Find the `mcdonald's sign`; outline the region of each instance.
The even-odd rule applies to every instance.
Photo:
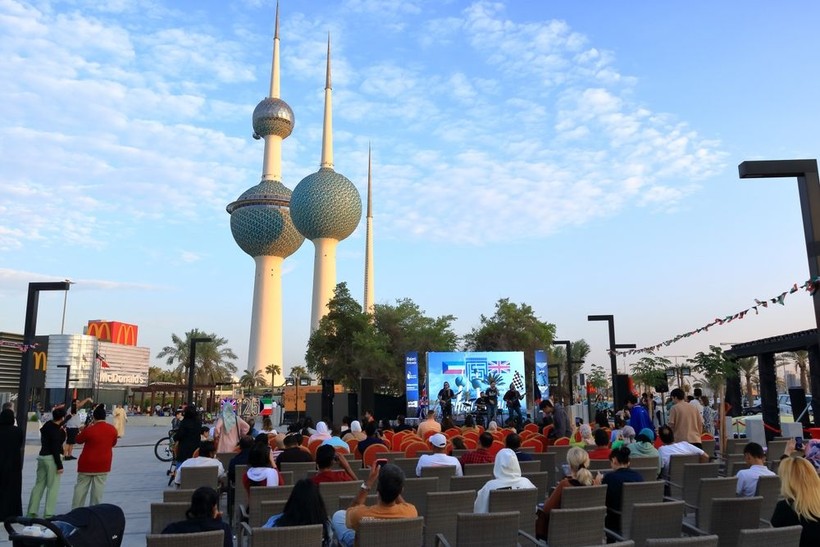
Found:
[[[89,321],[88,324],[86,334],[97,337],[99,341],[104,341],[122,345],[137,346],[138,326],[130,324],[114,321]]]
[[[47,369],[47,353],[44,351],[34,351],[33,354],[34,370],[42,370],[45,372]]]

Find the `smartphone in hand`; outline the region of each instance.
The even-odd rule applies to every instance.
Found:
[[[375,462],[377,467],[380,468],[387,463],[388,463],[388,460],[386,459],[376,459]]]
[[[803,442],[803,437],[799,436],[795,437],[795,449],[798,450],[802,450],[804,449]]]

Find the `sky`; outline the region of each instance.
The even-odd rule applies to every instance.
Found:
[[[775,296],[809,278],[795,179],[739,180],[737,166],[744,160],[816,158],[820,151],[816,26],[820,8],[815,2],[690,2],[363,0],[281,0],[281,96],[295,112],[295,130],[283,143],[283,183],[291,188],[319,167],[327,33],[332,37],[335,168],[366,193],[368,145],[372,146],[376,303],[411,297],[429,316],[454,314],[456,333],[464,335],[493,313],[499,298],[530,305],[540,319],[555,324],[558,339],[585,339],[592,347],[585,366],[609,364],[606,324],[586,321],[589,314],[614,314],[617,342],[649,347]],[[176,335],[195,328],[224,337],[246,367],[255,264],[233,241],[225,206],[261,179],[263,143],[252,138],[251,112],[268,91],[275,3],[271,0],[0,0],[0,309],[0,331],[22,332],[28,282],[70,279],[74,283],[67,297],[65,333],[79,333],[90,318],[139,324],[139,343],[154,355]],[[657,353],[682,361],[713,344],[736,343],[814,327],[811,298],[801,290],[779,304],[673,344]],[[303,363],[309,328],[313,268],[313,244],[308,241],[283,264],[284,370]],[[337,276],[360,302],[363,298],[364,222],[338,247]],[[42,293],[37,334],[60,333],[64,294]],[[642,355],[617,358],[621,371]]]

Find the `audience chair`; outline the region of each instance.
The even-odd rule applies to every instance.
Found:
[[[194,489],[172,489],[163,491],[163,502],[168,503],[186,503],[190,504]]]
[[[362,465],[366,468],[371,468],[375,460],[381,458],[381,453],[385,453],[390,451],[388,447],[383,444],[378,443],[367,446],[367,447],[362,455]]]
[[[403,446],[404,453],[407,458],[417,458],[420,452],[425,452],[429,450],[429,446],[423,441],[416,440],[411,442],[410,442]]]
[[[251,528],[258,527],[263,523],[262,518],[261,503],[265,501],[284,500],[288,500],[293,488],[292,484],[278,487],[256,486],[251,487],[247,506],[240,506],[242,520],[248,522]]]
[[[522,476],[530,480],[538,490],[538,498],[539,502],[543,502],[546,498],[549,490],[549,473],[545,471],[522,474]],[[452,488],[452,481],[451,483],[451,490]]]
[[[745,446],[750,440],[746,438],[728,438],[726,442],[726,452],[724,455],[738,454],[742,454]]]
[[[736,547],[739,537],[740,530],[758,528],[760,509],[763,500],[762,497],[734,497],[718,498],[711,500],[711,507],[708,519],[704,519],[705,525],[693,526],[684,520],[683,525],[684,532],[693,535],[705,535],[714,534],[719,537],[718,547]]]
[[[685,454],[687,455],[673,455],[670,457],[668,471],[667,483],[669,487],[669,496],[675,499],[683,499],[683,485],[685,464],[698,464],[700,460],[698,455]]]
[[[633,464],[629,467],[634,471],[638,473],[642,476],[644,481],[649,482],[653,482],[657,480],[659,475],[657,466],[649,467],[635,467]]]
[[[634,468],[639,467],[653,467],[657,469],[659,462],[659,457],[655,456],[634,456],[630,458],[630,467]],[[657,478],[657,471],[656,476]]]
[[[564,478],[563,465],[567,463],[567,454],[570,448],[573,448],[567,444],[568,445],[556,445],[550,446],[547,453],[555,453],[555,463],[554,467],[555,471],[555,478],[554,483],[556,484]],[[551,471],[549,468],[547,471]]]
[[[693,464],[684,464],[683,481],[683,486],[680,499],[690,506],[695,506],[697,503],[701,479],[708,478],[718,478],[719,463],[695,463]]]
[[[634,503],[630,519],[622,521],[624,525],[620,534],[608,529],[606,531],[607,537],[616,540],[623,540],[630,539],[634,541],[637,547],[643,547],[649,538],[679,538],[681,534],[681,524],[685,505],[683,501],[674,501],[670,502],[646,503]]]
[[[624,483],[622,491],[622,503],[620,509],[608,508],[608,513],[613,515],[616,519],[610,519],[620,524],[613,531],[625,538],[631,538],[631,524],[633,519],[634,507],[637,504],[657,504],[663,502],[664,481],[653,481],[649,482],[644,482]],[[640,514],[645,520],[647,515],[652,514],[654,519],[654,513],[649,513],[642,511]],[[683,510],[683,504],[681,504],[681,518]],[[675,528],[679,530],[679,525]]]
[[[777,528],[769,528],[743,529],[739,531],[738,547],[799,547],[803,527],[799,525]]]
[[[183,534],[148,534],[146,537],[146,543],[147,547],[190,547],[194,545],[198,547],[224,547],[224,530]]]
[[[262,501],[260,504],[261,521],[262,525],[272,516],[282,513],[287,500],[282,499],[278,500]],[[329,507],[327,511],[331,511]]]
[[[545,543],[537,540],[531,535],[519,529],[519,537],[528,541],[533,544],[544,547],[583,547],[604,544],[604,523],[606,508],[602,506],[579,509],[555,509],[551,511],[547,542]],[[632,542],[626,542],[626,546]]]
[[[468,464],[463,466],[463,473],[465,476],[470,475],[492,475],[494,468],[494,463],[482,463],[480,464]]]
[[[415,506],[420,516],[426,514],[427,493],[439,491],[438,484],[440,480],[436,477],[424,477],[422,478],[406,478],[404,484],[402,495],[405,501]]]
[[[702,439],[701,444],[704,451],[708,455],[710,459],[715,459],[715,451],[716,443],[714,438],[710,439]]]
[[[402,519],[382,519],[362,520],[359,525],[359,529],[356,535],[357,544],[363,547],[381,546],[400,547],[418,547],[422,544],[424,521],[421,517]]]
[[[691,537],[680,537],[672,538],[648,539],[645,544],[645,547],[718,547],[718,535],[707,535],[709,536]]]
[[[398,458],[392,462],[392,463],[400,468],[404,473],[406,477],[416,477],[416,469],[419,459],[418,457],[411,457],[409,458]]]
[[[511,512],[489,513],[461,513],[457,514],[455,533],[448,536],[442,532],[435,535],[435,546],[480,547],[511,546],[516,545],[518,540],[519,512],[513,511]]]
[[[489,513],[500,513],[514,511],[518,511],[520,515],[520,520],[518,528],[531,535],[535,536],[536,506],[539,501],[538,497],[538,489],[515,489],[493,490],[489,492]]]
[[[770,520],[778,501],[780,497],[781,484],[779,476],[774,476],[763,476],[759,477],[755,493],[755,496],[759,496],[763,498],[761,505],[760,516],[760,520],[770,526]]]
[[[494,478],[492,474],[488,474],[486,475],[468,475],[460,477],[450,477],[450,491],[457,491],[472,490],[479,491],[486,483]]]
[[[549,477],[548,489],[553,487],[557,481],[555,481],[556,473],[555,469],[556,463],[556,454],[551,451],[545,451],[547,452],[536,453],[532,455],[534,459],[541,462],[540,471],[549,473],[548,477]]]
[[[351,505],[357,496],[343,495],[345,496],[339,496],[339,504],[337,510],[347,510]],[[368,494],[364,502],[365,505],[375,505],[378,500],[378,494]],[[332,514],[335,510],[331,507],[326,507],[327,510],[330,517]]]
[[[456,466],[438,466],[434,467],[425,467],[421,468],[421,478],[430,477],[438,477],[438,491],[445,492],[450,490],[450,480],[455,474],[456,470]]]
[[[561,509],[567,509],[584,508],[605,506],[607,486],[605,485],[588,486],[565,488],[562,493],[561,498]]]
[[[737,473],[742,470],[749,469],[750,466],[744,461],[727,461],[725,469],[725,476],[730,477],[737,476]]]
[[[320,524],[311,525],[265,528],[258,527],[252,528],[248,527],[246,523],[242,523],[244,535],[249,538],[249,547],[277,547],[281,546],[296,547],[321,546],[323,539],[323,526]]]
[[[356,496],[360,489],[361,484],[357,481],[347,481],[345,482],[325,482],[319,484],[319,492],[327,508],[332,508],[337,507],[339,503],[338,498],[343,495],[348,496]]]
[[[531,461],[520,461],[519,466],[522,474],[527,473],[534,472],[538,472],[542,471],[541,464],[540,460],[535,460]]]
[[[785,453],[785,449],[789,439],[775,439],[767,442],[767,446],[766,455],[768,461],[779,461],[780,457]]]
[[[301,478],[305,475],[307,471],[316,470],[316,466],[315,462],[282,462],[280,466],[280,472],[293,472],[294,476]]]
[[[151,534],[160,534],[168,524],[179,521],[186,520],[186,513],[190,505],[190,497],[187,502],[169,503],[151,503],[150,506],[150,526]]]
[[[425,519],[424,540],[424,545],[430,546],[434,544],[437,534],[442,534],[446,537],[452,538],[456,537],[457,523],[457,515],[461,513],[472,513],[476,496],[476,490],[469,490],[465,491],[443,492],[431,492],[427,494],[426,513],[423,515]]]
[[[691,508],[695,510],[694,527],[709,531],[711,527],[711,520],[713,516],[712,503],[715,498],[728,498],[736,495],[737,478],[707,478],[700,481],[696,506],[691,506],[687,504],[687,509]],[[755,516],[759,518],[759,508]],[[688,523],[692,524],[692,519],[688,519]]]
[[[180,489],[194,489],[204,486],[208,486],[217,489],[219,488],[218,477],[218,468],[215,466],[208,466],[206,467],[188,467],[177,470],[177,473],[181,473],[180,482]]]

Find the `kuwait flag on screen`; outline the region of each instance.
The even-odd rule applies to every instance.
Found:
[[[464,363],[460,362],[443,362],[442,365],[442,373],[444,374],[463,375],[465,371]]]
[[[260,414],[264,416],[268,416],[272,414],[272,397],[261,397],[261,406],[262,406]]]

